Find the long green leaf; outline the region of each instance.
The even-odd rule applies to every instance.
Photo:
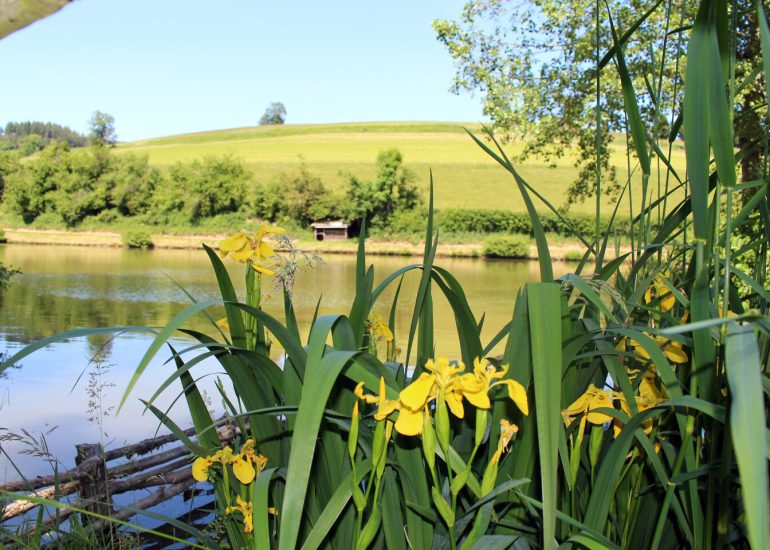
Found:
[[[543,507],[543,548],[556,548],[556,519],[558,480],[558,459],[559,431],[561,427],[561,350],[562,346],[560,289],[558,285],[551,283],[527,283],[527,291],[531,350],[534,385],[535,405]]]
[[[264,470],[257,476],[252,485],[251,490],[251,499],[253,507],[253,516],[252,521],[253,529],[253,533],[252,537],[256,544],[256,548],[270,548],[271,538],[269,524],[269,490],[272,479],[278,472],[279,468],[269,468]]]
[[[684,131],[686,136],[685,149],[690,186],[690,198],[692,205],[695,238],[705,241],[708,235],[708,210],[707,203],[709,172],[709,138],[711,130],[709,105],[710,95],[711,50],[709,41],[708,2],[702,2],[688,43],[684,103]]]
[[[618,38],[608,4],[608,18],[613,38],[617,62],[617,68],[621,83],[624,105],[638,158],[644,175],[650,176],[650,160],[647,148],[647,139],[631,77],[626,64],[621,42]]]
[[[341,482],[336,489],[333,495],[326,504],[322,513],[319,517],[302,545],[302,550],[315,550],[325,542],[329,533],[333,528],[335,523],[345,507],[351,499],[352,487],[352,471]],[[371,471],[371,460],[368,459],[364,461],[356,463],[356,470],[357,477],[356,482],[360,483],[363,479]]]
[[[764,398],[762,390],[761,369],[757,339],[750,325],[735,325],[730,326],[727,338],[725,363],[730,394],[730,424],[734,450],[741,481],[741,493],[744,505],[749,542],[752,548],[770,548],[770,528],[768,524],[768,462],[762,450],[768,448]]]
[[[279,549],[284,550],[294,549],[298,541],[306,493],[310,477],[311,468],[316,449],[316,441],[324,408],[334,384],[345,365],[359,353],[351,351],[329,351],[319,360],[308,360],[302,396],[299,405],[291,446],[281,518]],[[310,356],[316,356],[314,351]]]

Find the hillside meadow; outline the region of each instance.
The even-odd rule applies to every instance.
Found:
[[[513,190],[511,177],[473,142],[464,128],[480,135],[481,127],[477,124],[418,122],[381,123],[265,126],[186,134],[120,144],[115,152],[147,154],[151,165],[164,169],[178,162],[188,162],[208,156],[230,155],[243,161],[254,173],[257,181],[266,183],[281,174],[296,171],[303,161],[312,173],[317,174],[330,190],[341,191],[349,173],[364,179],[375,177],[375,158],[383,150],[397,148],[403,154],[405,166],[415,173],[418,185],[426,198],[431,169],[434,177],[436,208],[490,208],[524,211],[520,195]],[[562,205],[566,197],[566,190],[576,175],[574,151],[569,150],[552,165],[540,158],[530,158],[518,165],[519,172],[533,187],[556,206]],[[625,137],[617,136],[612,146],[612,162],[616,166],[619,181],[628,178],[628,165],[625,153]],[[672,153],[673,165],[681,174],[685,173],[683,144],[676,142]],[[592,200],[572,207],[574,213],[593,213],[595,207]],[[508,154],[514,156],[521,152],[524,144],[520,141],[506,144]],[[640,196],[641,181],[638,176],[633,178],[632,197],[636,203]],[[615,201],[605,200],[603,208],[608,209]],[[660,165],[660,173],[665,173],[665,167]],[[627,215],[627,205],[620,212]],[[631,172],[636,162],[632,158]],[[660,148],[667,150],[665,142]]]

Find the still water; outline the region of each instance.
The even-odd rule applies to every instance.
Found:
[[[170,250],[140,251],[106,248],[0,245],[0,261],[23,270],[0,297],[0,351],[12,354],[30,342],[78,327],[161,326],[191,302],[180,286],[200,301],[220,298],[207,256],[202,250]],[[151,339],[146,333],[128,332],[115,337],[102,335],[56,343],[22,360],[18,368],[9,369],[0,380],[0,428],[20,433],[23,428],[36,438],[44,437],[48,452],[66,466],[72,466],[75,444],[102,441],[108,449],[154,435],[159,425],[149,413],[143,415],[140,398],[146,399],[173,370],[162,353],[153,361],[129,397],[126,406],[116,415],[115,408]],[[477,320],[485,315],[482,344],[487,342],[510,319],[517,290],[525,282],[538,279],[539,271],[536,262],[495,262],[465,259],[438,259],[437,264],[449,270],[463,286]],[[325,258],[326,264],[299,273],[294,290],[294,303],[300,324],[305,332],[320,297],[320,314],[348,313],[355,289],[355,257],[335,255]],[[437,354],[457,357],[460,351],[454,338],[454,322],[449,305],[434,291]],[[396,338],[404,346],[420,272],[414,271],[405,277],[397,311]],[[51,466],[45,459],[17,453],[29,447],[20,442],[2,444],[26,475],[51,474]],[[368,262],[375,267],[375,285],[396,269],[416,262],[411,258],[371,257]],[[214,382],[219,371],[216,364],[203,365],[194,373],[211,399],[211,409],[220,410]],[[171,407],[169,415],[181,426],[189,426],[189,418],[182,402]],[[4,453],[0,458],[0,482],[18,478]],[[227,266],[241,296],[243,266],[233,262]],[[387,319],[394,289],[384,294],[375,311]],[[281,296],[277,294],[264,305],[268,312],[282,319]],[[178,390],[170,391],[158,402],[161,410],[171,405]],[[208,322],[202,315],[187,326],[199,330],[209,330]],[[222,310],[214,310],[212,316],[219,319]]]

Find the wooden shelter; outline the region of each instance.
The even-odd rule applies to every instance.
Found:
[[[347,240],[350,236],[350,224],[340,220],[330,220],[312,223],[311,226],[314,231],[314,238],[319,241],[328,240]]]

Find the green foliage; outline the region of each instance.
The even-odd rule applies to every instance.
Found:
[[[12,149],[21,148],[21,143],[30,136],[35,135],[38,139],[42,140],[43,146],[39,150],[52,141],[65,141],[72,147],[81,147],[87,145],[88,141],[86,137],[68,128],[55,123],[45,122],[28,122],[8,122],[0,132],[0,150],[5,148]]]
[[[38,155],[22,163],[0,162],[0,176],[6,169],[8,173],[2,177],[5,183],[4,203],[13,212],[20,214],[27,224],[46,214],[57,214],[67,226],[76,226],[87,217],[97,215],[103,211],[114,208],[125,215],[134,215],[146,212],[151,204],[151,195],[160,178],[158,171],[148,166],[146,157],[138,157],[133,155],[113,156],[104,148],[95,148],[90,151],[71,151],[65,142],[52,142]]]
[[[320,177],[311,173],[303,163],[297,173],[281,175],[278,179],[267,187],[261,199],[265,207],[256,213],[265,219],[276,221],[287,218],[294,221],[302,226],[306,226],[315,221],[336,217],[339,209],[339,200],[326,189]]]
[[[19,166],[17,170],[5,176],[4,202],[12,211],[21,215],[25,222],[29,223],[45,212],[52,212],[55,208],[54,194],[59,186],[59,182],[67,178],[71,178],[72,172],[71,156],[67,145],[57,142],[53,142],[37,157]]]
[[[241,162],[230,156],[222,157],[207,157],[200,161],[195,161],[189,164],[178,163],[170,168],[166,184],[158,189],[154,199],[154,210],[165,219],[182,218],[194,224],[204,218],[237,211],[244,200],[246,191],[251,175]]]
[[[612,132],[625,130],[624,105],[619,78],[612,63],[601,73],[601,115],[598,152],[595,117],[597,86],[595,70],[597,50],[603,54],[614,46],[604,3],[583,3],[536,0],[520,4],[485,1],[468,2],[457,21],[439,20],[432,23],[438,39],[447,49],[458,67],[452,91],[480,91],[484,110],[501,134],[527,139],[520,161],[534,155],[541,155],[550,160],[561,157],[567,147],[577,143],[579,153],[575,163],[580,172],[565,197],[571,204],[595,193],[597,172],[600,168],[607,182],[615,182],[614,168],[610,165],[608,145]],[[659,80],[648,82],[654,95],[643,97],[642,114],[656,136],[664,135],[666,112],[657,106],[680,103],[682,88],[675,85],[675,75],[684,54],[678,42],[668,34],[682,17],[686,19],[694,15],[693,2],[684,2],[681,9],[655,9],[624,43],[624,54],[637,89],[645,89],[646,75],[663,70]],[[617,28],[630,29],[650,6],[633,0],[614,0],[607,5]]]
[[[495,258],[525,258],[529,257],[529,253],[530,243],[528,238],[520,235],[493,235],[485,239],[483,245],[483,254],[488,257]]]
[[[89,134],[88,138],[90,144],[97,147],[114,146],[117,140],[117,135],[115,127],[115,120],[113,116],[97,110],[92,115],[89,121]]]
[[[143,229],[138,229],[125,232],[122,236],[123,243],[127,248],[144,249],[150,249],[154,247],[151,237],[150,231]]]
[[[281,125],[285,123],[286,115],[286,108],[281,102],[272,102],[266,109],[259,121],[259,125]]]
[[[350,221],[366,222],[368,227],[382,227],[386,226],[391,216],[398,211],[415,209],[421,202],[420,195],[414,182],[415,176],[411,171],[403,166],[403,159],[401,153],[396,149],[389,149],[380,153],[377,158],[377,172],[374,181],[365,181],[354,175],[350,175],[345,193],[345,217]]]
[[[460,208],[438,211],[435,215],[435,224],[444,234],[503,233],[534,235],[533,225],[530,218],[525,212],[514,212],[509,210]],[[589,235],[593,233],[595,225],[595,218],[589,215],[579,214],[565,214],[559,215],[552,213],[542,215],[540,219],[544,230],[549,233],[566,237],[572,237],[575,231],[582,235]],[[419,209],[409,211],[401,211],[391,216],[387,227],[393,232],[399,234],[417,234],[421,232],[427,212]],[[613,235],[628,236],[631,230],[631,223],[627,218],[615,219],[611,225],[609,218],[602,218],[600,224],[603,230],[609,229]]]
[[[21,156],[29,156],[44,149],[46,143],[42,137],[37,134],[29,134],[20,139],[18,143],[18,149]]]
[[[160,187],[163,180],[159,171],[149,166],[147,156],[128,154],[112,157],[110,161],[110,170],[104,173],[101,178],[109,193],[108,207],[116,209],[122,216],[136,216],[149,212],[153,204],[153,196]]]

